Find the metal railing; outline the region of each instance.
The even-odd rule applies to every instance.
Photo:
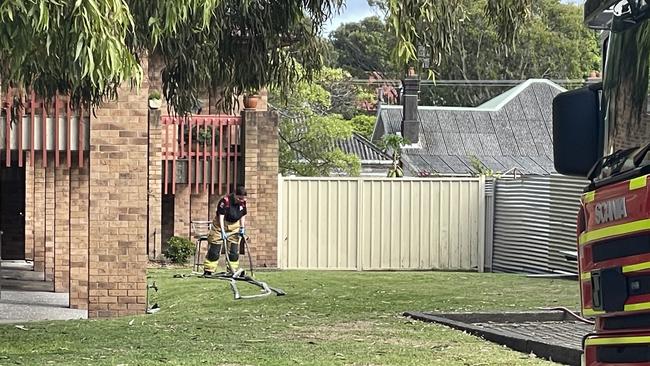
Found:
[[[164,186],[164,194],[175,194],[178,174],[182,184],[186,184],[197,193],[201,191],[222,194],[222,186],[230,187],[231,183],[239,181],[238,177],[242,162],[241,139],[241,130],[242,120],[240,116],[200,115],[188,118],[172,117],[162,117],[162,150]],[[177,165],[182,169],[179,173]]]
[[[4,101],[0,101],[4,105],[0,109],[0,152],[5,155],[4,164],[9,168],[16,160],[11,157],[17,155],[17,163],[20,168],[27,162],[33,167],[35,163],[34,159],[37,154],[42,154],[41,165],[45,168],[51,159],[46,158],[51,152],[54,156],[54,167],[59,167],[62,162],[70,169],[73,165],[73,156],[79,167],[83,167],[90,147],[90,130],[89,126],[90,114],[82,109],[73,109],[67,97],[57,95],[51,103],[41,99],[37,99],[34,93],[26,95],[10,88],[3,97]],[[22,104],[16,102],[23,99]]]

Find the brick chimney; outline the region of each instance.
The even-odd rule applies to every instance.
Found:
[[[408,76],[403,81],[403,94],[402,98],[403,110],[403,118],[401,124],[401,131],[402,137],[412,144],[418,143],[419,137],[419,130],[418,107],[420,84],[419,78],[415,73],[413,68],[409,68]]]

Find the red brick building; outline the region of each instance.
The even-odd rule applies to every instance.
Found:
[[[275,267],[277,242],[276,221],[278,158],[277,117],[265,110],[264,102],[255,110],[243,110],[240,114],[229,116],[212,116],[214,101],[208,96],[200,113],[189,119],[169,118],[165,105],[159,110],[148,109],[149,90],[161,90],[160,65],[150,67],[144,61],[145,79],[139,89],[121,88],[118,100],[103,105],[94,112],[71,110],[63,97],[48,107],[33,97],[13,92],[0,96],[3,103],[0,118],[0,228],[3,232],[2,258],[33,261],[33,271],[43,274],[43,282],[52,282],[52,291],[70,293],[70,307],[88,310],[89,317],[117,316],[144,312],[146,305],[146,269],[148,260],[161,255],[163,241],[172,235],[190,236],[190,221],[211,219],[218,199],[236,182],[245,184],[249,193],[248,231],[253,239],[255,262],[260,266]],[[209,142],[203,139],[203,146],[188,141],[196,129],[207,128],[212,134]],[[23,107],[14,107],[14,98],[25,98]]]

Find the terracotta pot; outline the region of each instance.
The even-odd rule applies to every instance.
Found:
[[[248,95],[250,96],[245,96],[244,101],[244,105],[246,109],[256,109],[257,107],[259,97],[256,95]]]

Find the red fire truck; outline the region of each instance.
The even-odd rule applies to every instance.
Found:
[[[577,228],[582,314],[596,319],[594,333],[584,339],[583,365],[650,365],[650,185],[647,181],[650,177],[650,0],[587,0],[585,4],[585,23],[591,28],[601,30],[603,37],[603,82],[561,94],[554,100],[553,113],[554,156],[556,170],[563,174],[587,178],[590,182],[582,196]]]

